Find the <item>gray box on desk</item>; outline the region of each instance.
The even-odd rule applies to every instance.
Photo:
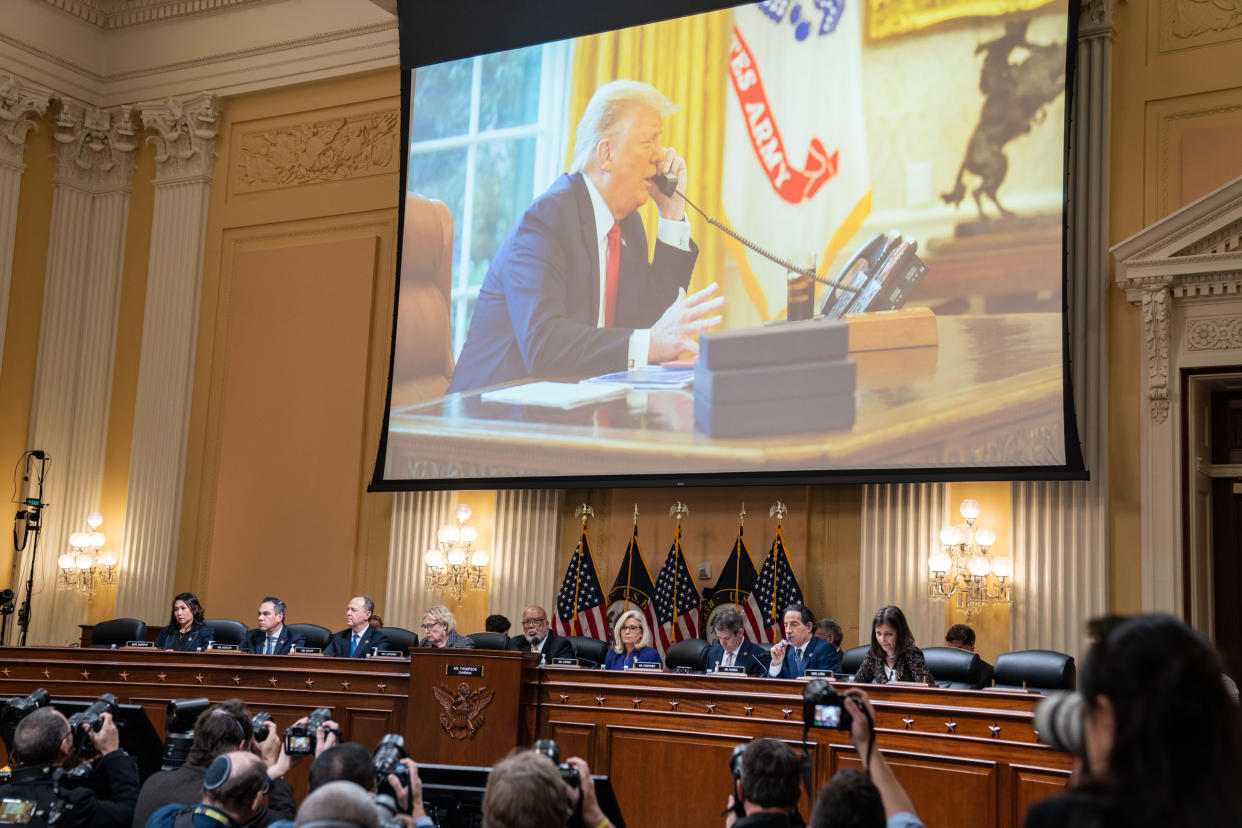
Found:
[[[700,338],[698,367],[709,370],[780,366],[798,362],[821,361],[844,358],[848,353],[849,329],[846,323],[834,320],[815,319],[703,334]]]
[[[811,362],[796,362],[759,367],[710,370],[701,362],[696,364],[694,382],[695,395],[714,405],[737,402],[749,402],[791,400],[813,396],[853,394],[856,388],[857,368],[853,361],[845,358]]]

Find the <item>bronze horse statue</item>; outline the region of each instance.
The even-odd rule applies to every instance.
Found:
[[[970,139],[952,191],[940,194],[943,202],[958,206],[965,196],[964,172],[969,172],[982,179],[972,193],[982,220],[988,220],[982,205],[982,197],[987,196],[1002,215],[1012,218],[1014,214],[998,202],[997,191],[1007,173],[1009,163],[1003,149],[1008,142],[1030,131],[1032,123],[1041,122],[1045,116],[1045,108],[1064,91],[1066,55],[1064,43],[1036,44],[1027,40],[1026,35],[1029,19],[1008,22],[1004,36],[978,45],[976,53],[986,52],[978,86],[984,97],[982,112]],[[1018,63],[1010,63],[1010,54],[1019,47],[1027,49],[1028,55]]]

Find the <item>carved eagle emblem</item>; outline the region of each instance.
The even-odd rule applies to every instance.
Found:
[[[474,735],[484,722],[482,712],[493,700],[495,692],[483,686],[472,692],[468,684],[464,682],[457,685],[455,696],[449,688],[443,685],[433,686],[432,691],[436,698],[443,708],[440,717],[441,729],[453,739],[464,739]]]

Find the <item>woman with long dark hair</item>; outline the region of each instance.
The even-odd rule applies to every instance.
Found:
[[[195,651],[206,650],[214,637],[214,631],[204,623],[204,613],[200,602],[193,593],[184,592],[175,596],[172,606],[170,621],[160,632],[155,645],[158,649],[181,651]]]
[[[1089,651],[1078,683],[1082,701],[1083,783],[1075,790],[1032,806],[1027,816],[1026,826],[1215,826],[1242,825],[1242,721],[1238,704],[1227,691],[1220,661],[1210,642],[1178,620],[1168,615],[1140,615],[1121,621],[1110,619],[1095,623],[1098,630],[1108,626]]]
[[[932,680],[922,652],[917,646],[901,608],[889,605],[878,610],[873,619],[870,647],[854,677],[854,682],[883,684],[891,681],[928,682]]]

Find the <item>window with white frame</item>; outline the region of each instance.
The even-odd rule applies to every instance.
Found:
[[[418,69],[415,73],[409,149],[408,186],[411,192],[446,202],[452,214],[454,226],[451,325],[454,359],[460,353],[482,282],[492,258],[524,210],[564,170],[567,142],[566,108],[571,43],[558,42],[461,60]]]

